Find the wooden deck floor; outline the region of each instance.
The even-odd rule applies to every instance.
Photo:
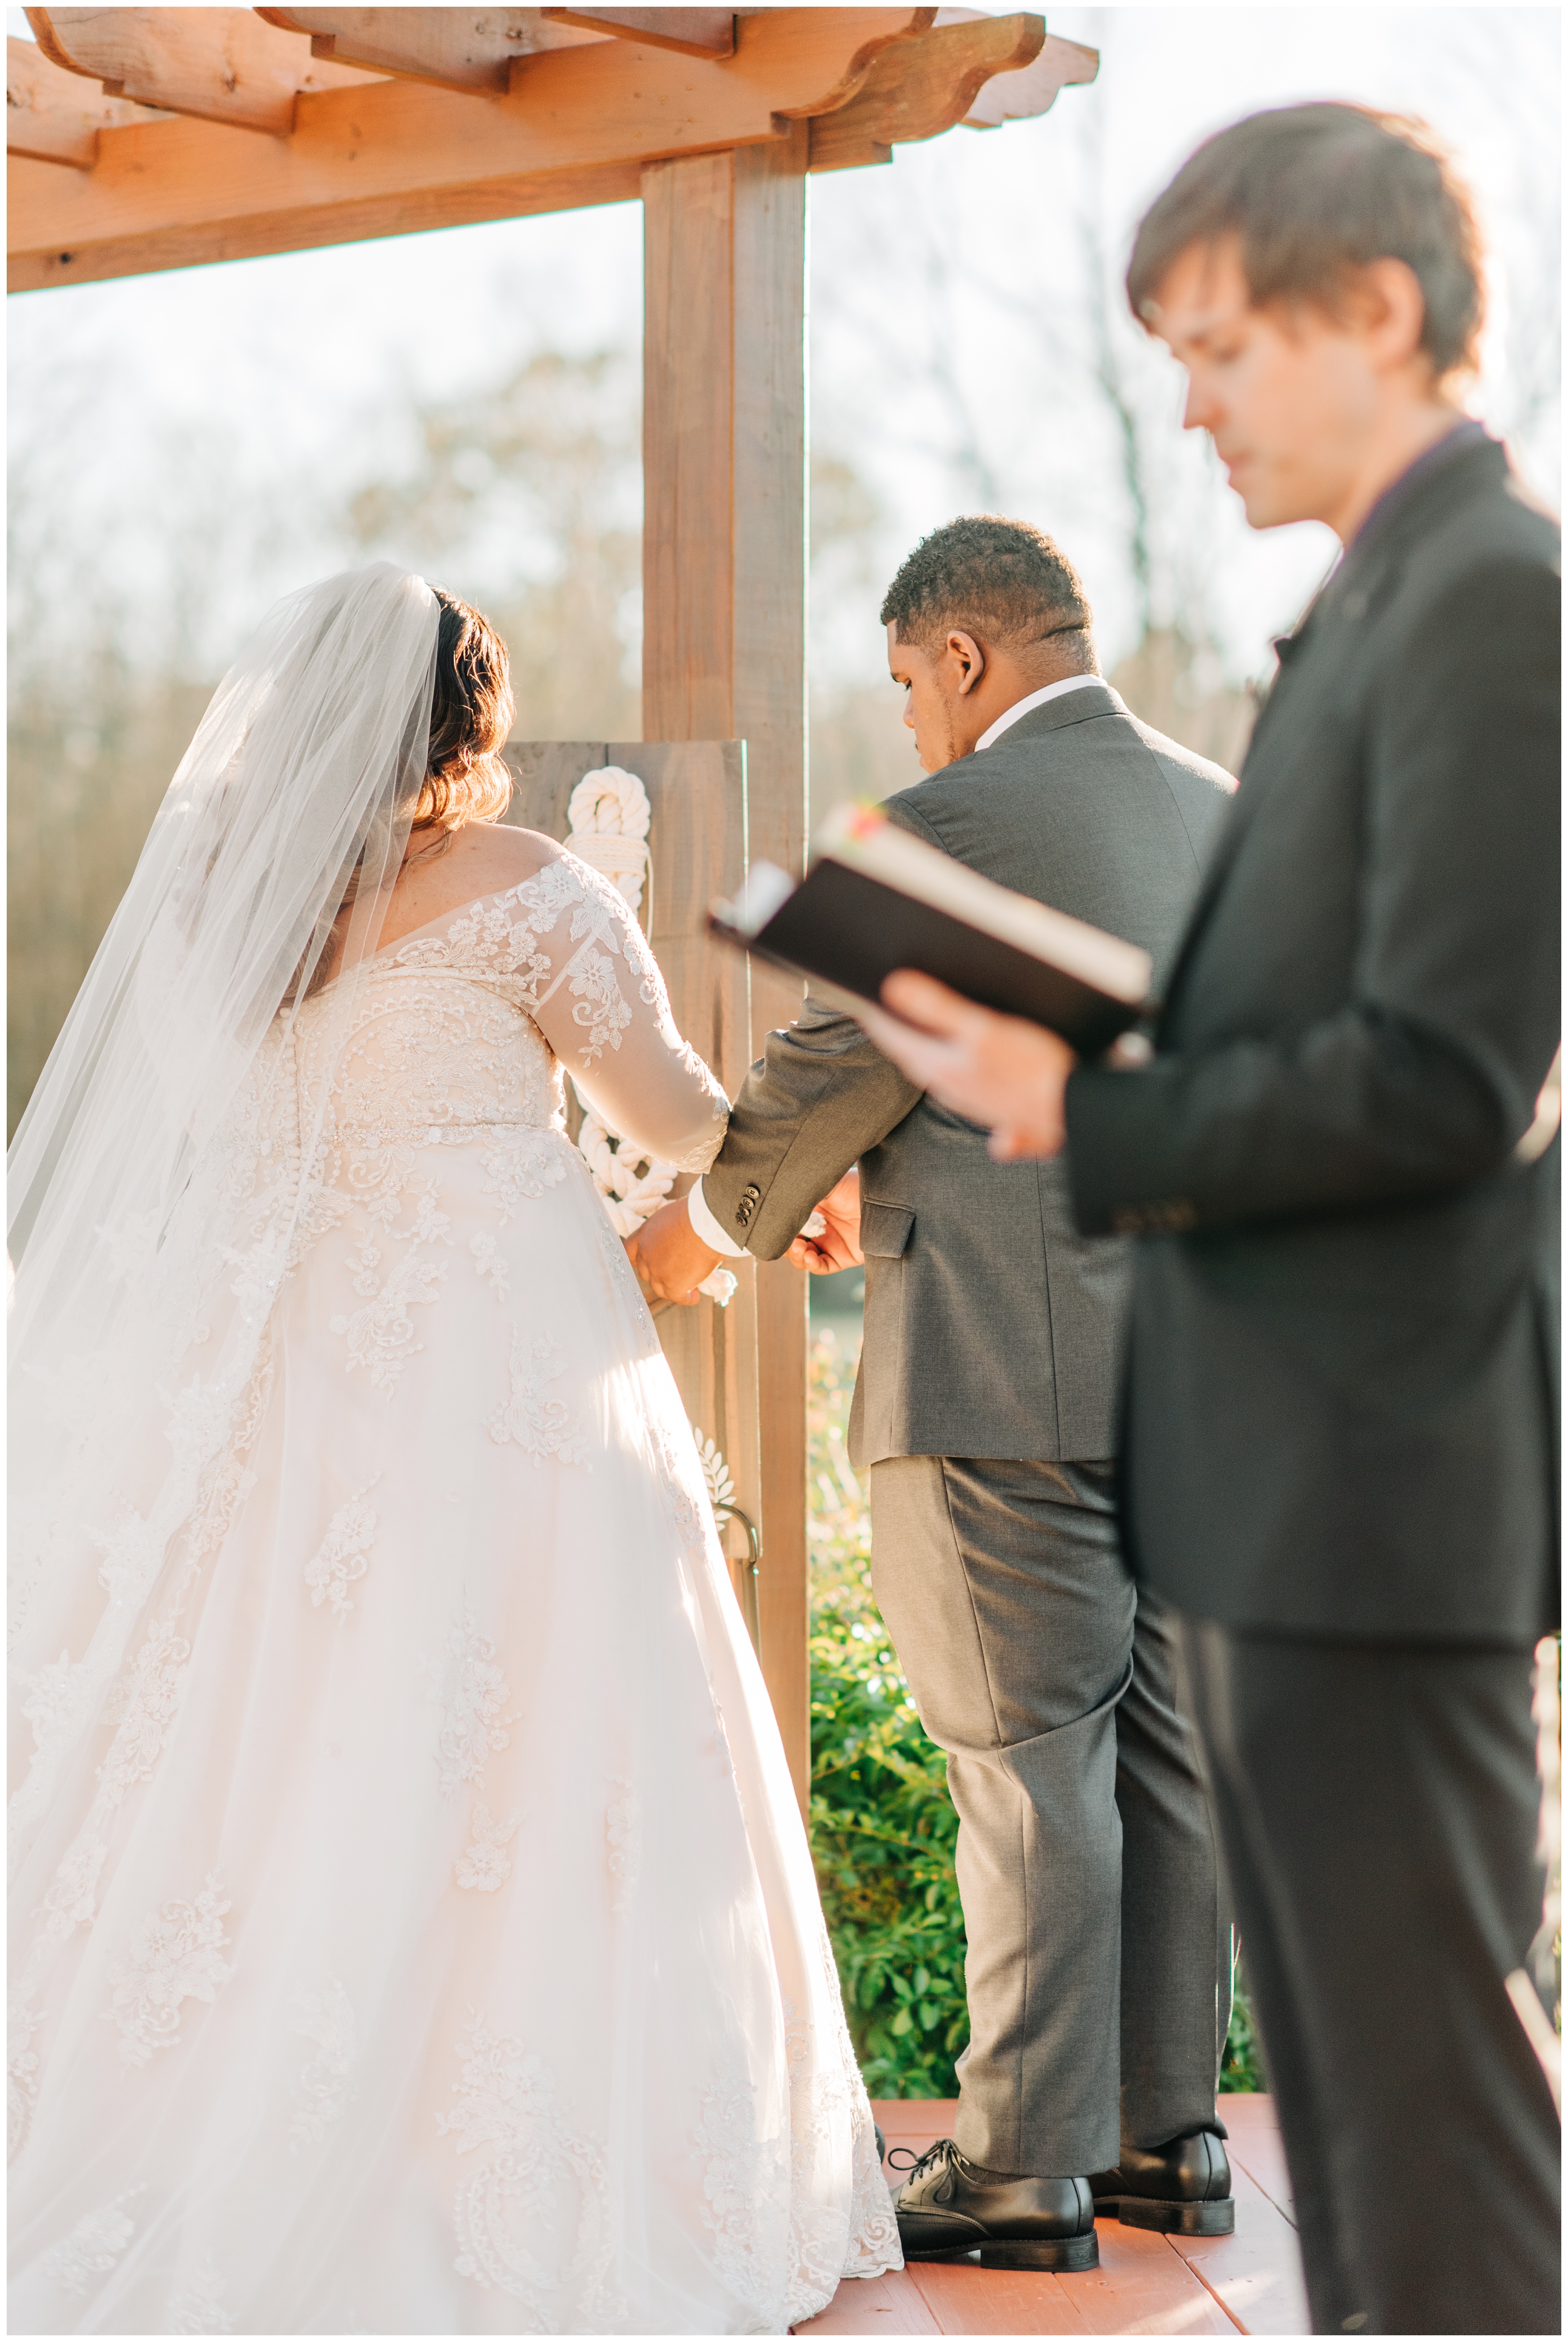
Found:
[[[826,2310],[796,2331],[804,2335],[1307,2335],[1310,2328],[1283,2157],[1268,2097],[1236,2095],[1222,2098],[1236,2205],[1236,2234],[1223,2238],[1170,2237],[1104,2220],[1098,2224],[1101,2266],[1096,2271],[1064,2276],[984,2271],[975,2263],[924,2264],[870,2281],[845,2281]],[[954,2102],[874,2102],[889,2146],[921,2150],[951,2129]]]

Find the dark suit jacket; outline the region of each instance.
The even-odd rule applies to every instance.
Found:
[[[994,1164],[984,1132],[924,1098],[846,1017],[808,1001],[797,1024],[773,1034],[735,1102],[723,1154],[703,1181],[704,1199],[723,1225],[761,1258],[783,1254],[822,1195],[858,1159],[867,1273],[865,1334],[851,1429],[851,1455],[860,1466],[905,1455],[1094,1460],[1114,1453],[1120,1342],[1133,1246],[1078,1235],[1061,1164]],[[1106,685],[1066,693],[1021,718],[985,752],[961,760],[888,800],[891,819],[990,877],[1135,941],[1169,964],[1233,786],[1229,776],[1135,721]]]
[[[1155,1064],[1142,1073],[1080,1070],[1068,1084],[1069,1166],[1081,1227],[1157,1231],[1141,1246],[1130,1334],[1124,1476],[1128,1546],[1146,1581],[1186,1612],[1237,1626],[1354,1637],[1529,1638],[1547,1621],[1554,1516],[1551,1459],[1555,1148],[1529,1169],[1513,1158],[1558,1040],[1559,550],[1556,528],[1522,497],[1494,442],[1461,444],[1389,501],[1290,639],[1169,986]]]

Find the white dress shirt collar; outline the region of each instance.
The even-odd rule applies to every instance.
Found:
[[[982,753],[994,744],[1005,730],[1032,711],[1055,697],[1089,686],[1105,686],[1104,677],[1098,674],[1084,673],[1061,679],[1025,696],[1015,703],[993,723],[975,744],[974,754]]]

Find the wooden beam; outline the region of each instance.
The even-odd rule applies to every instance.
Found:
[[[97,160],[98,132],[149,118],[147,111],[129,101],[107,96],[49,61],[34,42],[7,38],[7,154],[87,172]]]
[[[966,127],[996,128],[1007,121],[1036,117],[1048,111],[1063,86],[1093,83],[1098,75],[1099,51],[1054,35],[1048,36],[1037,59],[1021,70],[1002,73],[984,86],[964,119]]]
[[[805,490],[804,316],[804,183],[810,133],[803,123],[789,141],[648,166],[643,179],[645,229],[644,732],[655,738],[743,736],[746,744],[749,854],[803,869],[805,838],[804,688]],[[809,1781],[805,1446],[805,1279],[784,1262],[757,1269],[763,1563],[761,1584],[762,1663],[803,1808]],[[751,1046],[798,1010],[801,988],[753,965]]]
[[[22,292],[237,260],[459,225],[634,201],[640,195],[640,166],[633,163],[496,178],[477,188],[386,195],[305,214],[263,215],[188,229],[172,225],[95,243],[42,239],[31,248],[14,241],[8,265],[8,291]],[[20,156],[9,162],[7,179],[7,226],[14,240],[26,235],[29,222],[49,223],[57,211],[50,183],[63,175]]]
[[[813,123],[810,168],[816,172],[882,161],[893,145],[927,140],[965,119],[993,77],[1032,64],[1046,43],[1045,19],[1037,14],[1019,14],[994,17],[978,15],[935,28],[883,55],[851,103]]]
[[[513,62],[546,50],[588,45],[609,39],[609,34],[575,30],[546,21],[546,12],[537,7],[475,13],[455,7],[326,9],[262,7],[254,12],[273,25],[310,35],[312,54],[384,75],[417,79],[472,95],[505,95]]]
[[[723,58],[734,53],[734,11],[710,8],[684,7],[580,9],[561,6],[545,8],[541,12],[550,23],[603,31],[613,35],[698,57]]]
[[[8,225],[13,290],[105,277],[618,199],[635,192],[635,166],[651,158],[732,148],[783,136],[780,119],[844,102],[884,48],[924,29],[932,9],[796,7],[742,18],[734,58],[709,65],[617,41],[531,58],[507,98],[470,98],[409,80],[388,80],[297,100],[295,134],[285,140],[238,139],[205,123],[176,121],[104,132],[91,174],[13,165]]]
[[[365,82],[365,75],[313,59],[308,40],[262,23],[254,10],[235,8],[114,6],[104,8],[28,9],[26,16],[45,56],[58,66],[100,83],[105,94],[231,127],[287,137],[294,126],[298,93],[343,89]]]

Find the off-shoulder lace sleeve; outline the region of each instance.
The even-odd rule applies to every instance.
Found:
[[[510,913],[514,931],[520,915],[529,932],[524,959],[537,986],[531,1014],[584,1096],[607,1126],[680,1170],[705,1171],[722,1146],[729,1112],[726,1096],[709,1068],[679,1034],[656,962],[622,896],[607,880],[569,854],[549,864],[520,890]]]

